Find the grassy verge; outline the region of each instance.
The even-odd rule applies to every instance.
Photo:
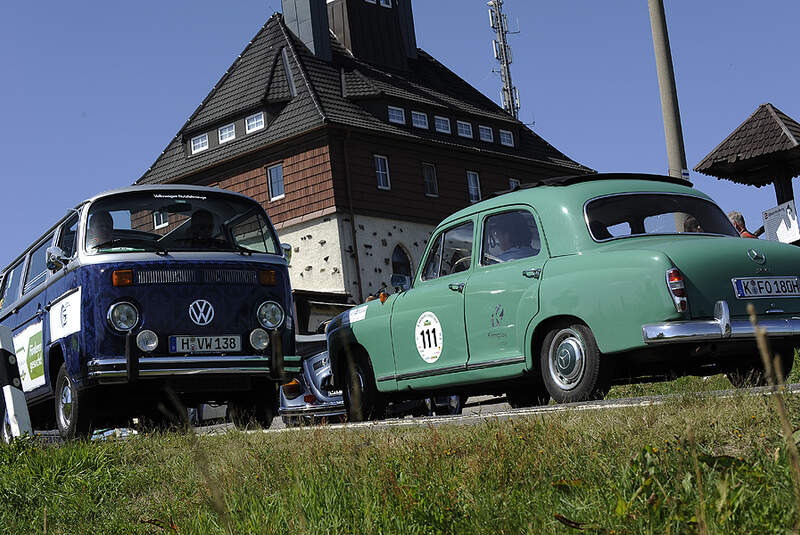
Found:
[[[797,517],[791,477],[777,419],[770,398],[739,396],[732,399],[707,399],[687,394],[661,406],[607,411],[583,411],[467,426],[447,426],[384,430],[352,429],[333,431],[313,429],[266,435],[234,433],[209,438],[172,434],[137,437],[123,442],[77,443],[55,446],[23,441],[0,447],[0,525],[9,533],[518,533],[690,533],[699,532],[698,515],[702,512],[710,533],[786,533]],[[800,399],[789,397],[789,409],[797,427]],[[692,427],[696,458],[686,432]]]

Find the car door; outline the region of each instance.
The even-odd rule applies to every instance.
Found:
[[[399,295],[394,305],[391,322],[392,341],[398,382],[408,381],[397,386],[423,387],[448,383],[444,374],[465,370],[468,354],[464,318],[464,289],[467,285],[473,259],[474,221],[470,219],[458,222],[435,235],[414,285],[411,289]],[[431,377],[437,378],[433,383]]]
[[[529,320],[538,312],[538,298],[542,269],[547,257],[533,210],[529,206],[506,206],[482,215],[479,229],[480,253],[465,291],[466,322],[469,350],[468,368],[472,370],[519,363],[525,360],[524,336]]]

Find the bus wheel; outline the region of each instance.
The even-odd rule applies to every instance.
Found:
[[[89,436],[91,432],[95,408],[91,399],[92,391],[87,389],[80,392],[67,372],[65,364],[61,364],[56,381],[55,396],[55,409],[56,421],[61,437],[66,440]]]

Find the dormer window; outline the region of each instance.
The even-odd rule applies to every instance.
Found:
[[[397,124],[406,124],[405,116],[405,112],[403,108],[396,107],[392,106],[388,106],[388,116],[389,122]]]
[[[500,141],[502,145],[510,147],[514,147],[514,137],[512,131],[503,130],[499,130],[500,137]]]
[[[451,126],[450,119],[443,117],[439,116],[435,116],[435,127],[436,131],[442,133],[451,134]]]
[[[424,129],[429,129],[428,121],[428,117],[426,113],[416,111],[412,111],[412,123],[414,127]]]
[[[480,125],[479,128],[479,136],[481,141],[492,143],[494,141],[493,136],[493,131],[491,127]]]
[[[472,124],[467,122],[461,121],[457,121],[457,127],[458,135],[462,137],[468,138],[472,138],[473,136]]]
[[[392,6],[392,0],[380,0],[380,4],[382,7],[391,8]]]
[[[219,143],[221,144],[231,140],[235,139],[235,124],[231,123],[218,129],[218,133]]]
[[[208,149],[209,147],[208,138],[208,134],[204,134],[191,138],[191,150],[192,154],[198,153]]]
[[[249,134],[256,131],[263,129],[265,125],[264,120],[264,113],[260,112],[255,114],[251,115],[246,118],[246,133]]]

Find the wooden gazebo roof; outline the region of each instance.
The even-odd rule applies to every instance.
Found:
[[[694,171],[743,184],[762,186],[779,181],[787,181],[800,174],[800,124],[769,103],[764,103],[758,109],[700,162],[694,169]]]

